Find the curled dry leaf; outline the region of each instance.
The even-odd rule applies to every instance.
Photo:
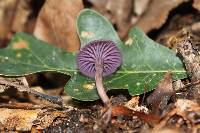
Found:
[[[155,125],[155,126],[153,129],[154,132],[160,130],[164,128],[168,125],[168,127],[179,130],[183,129],[179,127],[185,126],[184,127],[184,132],[187,132],[196,133],[198,129],[198,123],[200,116],[200,107],[197,103],[187,99],[178,99],[174,105],[175,105],[174,108],[167,113],[163,117],[159,124]],[[170,125],[172,126],[169,126]]]
[[[147,111],[145,110],[140,109],[142,110],[138,109],[140,108],[144,108],[143,109],[145,108],[141,106],[142,107],[137,107],[133,109],[133,110],[121,105],[117,106],[113,106],[112,110],[112,114],[113,118],[115,116],[123,116],[131,119],[135,116],[144,121],[148,123],[152,123],[150,124],[157,123],[159,120],[161,118],[153,114],[147,114]]]
[[[164,79],[160,81],[156,88],[153,92],[147,99],[147,103],[151,105],[152,105],[152,109],[155,114],[160,113],[159,111],[163,110],[167,104],[167,103],[170,98],[174,93],[172,83],[172,76],[170,72],[169,72],[165,74]]]
[[[34,34],[36,37],[49,43],[55,44],[59,47],[66,49],[68,51],[74,51],[79,49],[80,45],[80,44],[78,36],[76,32],[76,19],[77,15],[82,8],[83,10],[83,5],[81,0],[75,0],[77,1],[71,0],[59,0],[59,2],[54,0],[47,0],[41,10],[37,19],[36,25],[35,27]]]
[[[159,29],[165,22],[166,21],[169,14],[171,10],[172,10],[184,2],[186,2],[189,0],[175,0],[171,1],[165,0],[162,1],[158,0],[153,0],[150,4],[148,8],[145,13],[138,22],[136,26],[137,26],[143,29],[144,32],[146,33],[150,31],[155,29]]]

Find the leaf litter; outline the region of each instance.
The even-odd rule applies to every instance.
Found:
[[[120,112],[114,114],[110,125],[105,128],[101,127],[97,128],[102,131],[109,132],[134,131],[133,132],[165,132],[180,132],[176,129],[178,129],[182,132],[198,132],[199,104],[197,104],[198,100],[192,101],[194,97],[190,95],[186,95],[186,97],[181,97],[189,99],[179,99],[179,94],[187,92],[187,94],[194,92],[190,88],[198,88],[198,81],[192,82],[188,81],[193,78],[195,72],[191,72],[189,80],[183,80],[179,82],[179,86],[173,92],[174,95],[167,100],[167,104],[165,103],[164,109],[160,111],[161,115],[158,117],[153,114],[157,112],[153,111],[149,114],[142,114],[142,111],[139,112],[139,115],[131,113],[135,107],[142,105],[146,106],[146,99],[144,95],[143,102],[141,102],[141,95],[139,95],[139,99],[135,101],[137,103],[131,107],[133,108],[127,108],[126,106],[130,97],[123,93],[121,94],[128,98],[122,101],[123,97],[111,93],[110,96],[114,95],[115,102],[119,101],[116,106],[116,111]],[[48,132],[57,131],[64,132],[71,131],[76,132],[81,131],[90,132],[94,132],[94,127],[93,126],[96,120],[99,118],[98,113],[102,108],[101,103],[98,101],[91,103],[86,103],[79,101],[68,103],[79,108],[67,110],[69,109],[64,108],[59,112],[57,107],[48,105],[43,106],[41,105],[36,108],[43,111],[43,107],[50,108],[44,111],[41,115],[37,115],[39,121],[34,121],[37,123],[30,129],[32,125],[31,123],[27,129],[28,130],[22,130],[25,126],[21,128],[21,131],[28,131],[32,130],[32,132],[36,131],[41,130]],[[180,32],[175,31],[172,33],[168,30],[164,33],[171,33],[166,39],[166,41],[175,45],[180,41],[190,37],[190,41],[192,46],[192,50],[198,63],[198,36],[195,35],[199,33],[198,22],[198,18],[196,23],[191,22],[192,24],[185,29],[187,30],[178,29]],[[9,99],[15,100],[17,99],[5,95],[0,97],[2,101],[1,108],[7,111],[17,111],[11,108],[18,108],[22,109],[22,113],[27,106],[16,104],[3,104],[5,100],[9,102]],[[136,20],[140,21],[140,15],[148,11],[149,3],[145,6],[139,11],[135,9],[135,12],[138,16],[133,15],[132,22],[137,22]],[[121,20],[120,15],[115,15],[120,18],[117,23],[118,27],[123,27],[123,22],[121,22],[125,20]],[[29,109],[26,111],[32,111],[36,110],[35,105],[28,105]],[[162,24],[156,25],[158,29],[164,24],[165,24],[166,18],[162,20]],[[127,34],[126,29],[120,28],[119,32]],[[198,1],[194,1],[193,6],[198,9]],[[14,123],[12,127],[12,122],[7,122],[11,124],[10,129],[17,126]],[[3,38],[9,38],[13,34],[7,35]],[[2,86],[2,92],[4,92],[4,88],[9,86]],[[185,65],[193,65],[193,61],[189,64],[185,63]],[[145,25],[151,25],[148,20]],[[42,125],[43,122],[47,122],[47,125]],[[103,11],[105,6],[99,8]],[[174,35],[176,36],[172,38],[167,38]],[[146,121],[142,118],[150,119]],[[185,20],[181,22],[187,22],[186,18]],[[114,12],[118,8],[114,8],[116,9],[111,12]],[[163,84],[161,80],[159,84]],[[147,106],[149,110],[152,108]],[[51,81],[56,82],[54,79]],[[131,23],[130,19],[128,23]],[[125,34],[120,36],[126,36]],[[20,97],[24,97],[22,94]],[[5,127],[10,127],[8,126],[2,126]],[[27,21],[31,20],[25,19]],[[15,101],[18,103],[20,101]],[[28,110],[32,108],[33,110]],[[157,20],[152,21],[156,22]],[[176,21],[173,23],[176,24]],[[185,25],[182,26],[185,28]],[[178,41],[177,38],[177,34],[178,36]],[[7,113],[4,115],[7,116]],[[181,4],[179,3],[177,6]],[[132,23],[129,25],[133,25]],[[155,29],[154,27],[151,29]],[[163,89],[162,85],[160,85]],[[171,80],[170,85],[171,87]],[[39,122],[44,121],[41,123]]]

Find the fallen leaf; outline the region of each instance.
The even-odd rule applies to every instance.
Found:
[[[15,14],[12,21],[12,31],[17,32],[28,31],[27,25],[26,25],[29,19],[29,15],[30,16],[32,11],[31,6],[31,1],[29,0],[19,0],[21,1],[16,1],[18,2],[16,6],[16,9]],[[30,30],[29,32],[31,32]]]
[[[137,109],[132,110],[124,106],[118,105],[120,106],[113,106],[112,109],[112,116],[123,116],[128,117],[132,119],[132,117],[136,116],[142,120],[148,123],[156,123],[158,122],[160,118],[157,116],[153,114],[145,114],[147,113],[142,110],[138,111],[134,111]]]
[[[45,109],[40,112],[37,117],[37,120],[34,121],[33,127],[38,130],[45,129],[49,127],[54,121],[55,119],[59,117],[60,118],[64,118],[68,116],[67,112],[74,110],[72,109],[74,108],[70,108],[64,111],[60,111],[53,109]]]
[[[141,28],[146,33],[150,31],[155,29],[159,29],[166,21],[171,10],[172,10],[181,4],[188,1],[189,0],[174,0],[170,1],[166,0],[161,1],[159,0],[152,0],[148,8],[144,14],[139,20],[136,25],[137,26]]]
[[[123,116],[132,117],[133,115],[133,111],[132,110],[127,108],[128,107],[122,106],[118,105],[120,106],[113,106],[112,109],[112,116]]]
[[[138,106],[139,102],[139,98],[141,97],[137,96],[134,96],[136,97],[132,97],[132,99],[128,101],[125,105],[127,108],[132,109],[137,106]]]
[[[131,95],[138,95],[143,93],[154,89],[159,81],[160,81],[166,72],[171,71],[173,74],[173,79],[179,79],[187,77],[186,72],[181,61],[174,52],[163,46],[155,42],[149,38],[138,28],[132,28],[129,33],[130,40],[133,40],[131,44],[127,45],[123,44],[117,35],[112,26],[104,17],[97,13],[91,10],[86,9],[81,12],[77,20],[78,32],[87,31],[93,32],[95,36],[91,39],[80,37],[82,46],[93,40],[102,39],[106,39],[114,41],[121,51],[123,58],[123,63],[118,71],[104,80],[104,85],[106,86],[106,90],[117,89],[128,89]],[[80,100],[87,101],[95,100],[99,98],[96,89],[84,89],[82,84],[90,84],[94,82],[94,80],[86,77],[78,73],[76,62],[76,53],[67,52],[39,40],[31,36],[24,33],[17,33],[13,38],[8,47],[5,49],[0,50],[0,74],[7,76],[21,76],[31,74],[38,72],[54,71],[62,73],[71,76],[71,78],[68,82],[65,87],[65,91],[72,97]],[[11,49],[13,44],[21,40],[28,41],[29,49],[19,49],[15,50]],[[11,66],[15,65],[15,67]]]
[[[37,19],[36,25],[34,31],[34,35],[38,38],[47,42],[50,43],[57,45],[57,46],[65,49],[68,51],[75,51],[79,49],[80,45],[79,39],[77,34],[76,31],[76,19],[77,15],[82,8],[83,10],[83,5],[81,0],[75,0],[77,1],[71,0],[60,0],[59,2],[54,0],[47,0],[41,10]]]
[[[200,11],[200,1],[198,0],[193,0],[193,5],[192,6],[196,9]]]
[[[115,25],[118,31],[118,33],[121,38],[125,38],[128,34],[128,29],[130,28],[131,24],[132,9],[134,4],[134,1],[132,0],[125,0],[127,1],[121,0],[88,0],[94,5],[93,9],[100,12],[101,13],[111,21],[113,25]]]
[[[20,131],[30,131],[34,121],[35,121],[37,117],[39,112],[41,111],[40,109],[32,110],[15,109],[1,108],[0,109],[0,115],[1,113],[0,122],[0,130],[3,131],[7,131],[7,130],[11,131],[15,130]]]
[[[182,133],[178,131],[179,130],[173,129],[164,128],[159,130],[153,131],[155,130],[151,131],[150,133]],[[149,131],[145,132],[143,133],[148,133],[150,132]]]
[[[134,0],[134,11],[137,15],[138,16],[142,15],[148,7],[148,5],[150,2],[150,0]]]
[[[167,127],[179,130],[181,132],[187,132],[196,133],[199,128],[198,123],[200,116],[200,108],[199,104],[190,100],[186,99],[178,99],[171,110],[164,115],[162,120],[153,128],[153,133],[156,131],[160,130]],[[179,128],[183,126],[186,128]]]
[[[179,112],[183,112],[183,113],[187,111],[192,111],[192,110],[200,112],[198,111],[200,111],[200,107],[198,103],[192,101],[187,99],[178,99],[175,104],[175,105]]]
[[[167,104],[167,103],[170,98],[174,93],[172,83],[172,77],[170,72],[169,72],[165,74],[164,79],[160,81],[156,88],[153,92],[147,99],[147,103],[151,105],[152,105],[152,109],[155,114],[160,113],[159,111],[164,109]]]
[[[12,130],[19,131],[31,131],[32,127],[33,128],[37,130],[42,130],[47,128],[57,121],[56,118],[67,118],[69,112],[72,112],[76,109],[68,106],[64,111],[60,111],[52,108],[44,109],[36,109],[33,105],[32,107],[34,108],[30,109],[26,108],[27,109],[16,109],[0,108],[0,115],[1,113],[0,122],[0,131],[14,131]],[[24,105],[20,105],[20,107],[26,107],[25,103]]]
[[[18,1],[16,0],[4,0],[0,1],[0,8],[1,6],[0,10],[1,14],[0,15],[0,38],[1,40],[5,39],[8,34],[11,30],[12,24],[12,20],[15,14],[15,9]]]

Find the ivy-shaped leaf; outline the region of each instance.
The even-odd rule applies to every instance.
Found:
[[[21,76],[30,74],[38,72],[51,71],[55,71],[63,73],[69,75],[73,75],[73,73],[77,72],[76,67],[76,54],[74,53],[68,53],[63,50],[60,49],[46,43],[35,38],[34,37],[24,33],[19,33],[15,34],[8,46],[8,47],[4,49],[0,49],[0,75],[9,76]]]
[[[93,40],[102,39],[111,40],[116,42],[122,53],[123,59],[123,63],[121,67],[117,72],[110,76],[104,79],[104,85],[107,90],[116,89],[127,89],[131,95],[138,95],[151,90],[155,88],[157,84],[163,77],[166,72],[171,71],[174,79],[179,79],[187,77],[186,72],[181,61],[174,52],[148,38],[140,29],[136,28],[132,28],[129,33],[129,39],[123,44],[117,35],[112,26],[107,19],[96,12],[88,9],[82,11],[78,17],[77,22],[78,33],[81,41],[81,45],[83,46],[87,43]],[[95,87],[95,81],[86,77],[76,74],[70,81],[65,88],[68,93],[75,98],[83,100],[94,100],[98,98]],[[84,85],[82,82],[79,81],[84,81]]]
[[[152,90],[167,71],[172,71],[174,78],[178,79],[187,77],[186,72],[180,59],[170,50],[156,43],[147,37],[140,29],[136,28],[131,29],[129,33],[129,38],[125,44],[120,40],[113,28],[106,18],[95,12],[87,9],[81,12],[77,20],[77,27],[82,46],[91,40],[104,39],[108,39],[116,42],[123,55],[123,63],[120,69],[112,75],[104,79],[104,85],[107,90],[114,89],[128,89],[131,95],[137,95]],[[65,87],[66,92],[73,97],[80,100],[89,101],[99,99],[96,89],[94,80],[81,75],[77,70],[76,59],[76,53],[69,53],[39,40],[38,40],[31,36],[24,33],[18,33],[13,38],[8,47],[0,50],[0,74],[6,76],[21,76],[38,72],[49,71],[55,71],[66,74],[71,76],[71,78]]]

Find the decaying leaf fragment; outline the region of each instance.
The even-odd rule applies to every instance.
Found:
[[[78,50],[80,46],[79,39],[76,32],[76,19],[77,15],[82,8],[83,8],[82,1],[80,0],[75,0],[77,1],[71,0],[59,0],[59,2],[54,0],[46,0],[46,1],[39,14],[36,24],[34,32],[34,34],[36,37],[49,43],[55,44],[59,47],[66,49],[68,51],[73,51]]]
[[[198,123],[200,116],[200,107],[197,103],[187,99],[178,99],[174,105],[174,109],[173,107],[169,112],[164,115],[162,120],[161,120],[159,124],[158,124],[153,128],[153,132],[157,131],[161,129],[166,128],[166,126],[170,128],[177,129],[181,132],[185,131],[183,132],[197,133],[197,132],[199,129]],[[184,128],[179,128],[182,127],[183,127],[184,125]]]
[[[68,116],[67,112],[70,111],[74,110],[72,109],[74,108],[70,108],[64,111],[59,111],[55,109],[45,109],[40,112],[40,114],[38,114],[37,120],[34,121],[34,128],[39,129],[37,130],[41,129],[45,129],[49,127],[54,121],[55,119],[59,117],[60,118],[64,118]]]
[[[159,113],[159,110],[163,110],[171,96],[174,94],[172,83],[172,76],[170,72],[169,72],[165,74],[164,79],[160,81],[153,93],[147,98],[147,103],[151,105],[152,105],[152,109],[155,113]]]
[[[30,131],[33,124],[33,121],[36,120],[37,116],[40,111],[40,109],[32,110],[15,109],[1,108],[0,109],[0,115],[1,113],[0,122],[0,131],[4,131],[8,130],[11,131],[15,130],[20,131]]]
[[[192,83],[198,83],[200,80],[200,68],[198,60],[196,57],[195,53],[194,55],[194,50],[190,41],[188,40],[184,40],[180,41],[177,45],[177,49],[179,53],[180,53],[183,58],[183,60],[185,64],[186,68]],[[190,95],[193,96],[194,99],[200,101],[200,85],[198,84],[194,85],[193,86],[190,90],[191,90],[191,91]]]
[[[66,110],[64,111],[58,111],[60,110],[50,108],[46,109],[24,109],[14,109],[4,108],[0,108],[0,115],[1,113],[0,122],[0,131],[31,131],[34,126],[34,129],[39,130],[45,129],[47,128],[55,122],[58,121],[54,119],[59,118],[67,118],[69,112],[74,111],[74,108],[70,107],[68,107],[64,109]],[[59,122],[63,122],[62,120]]]

